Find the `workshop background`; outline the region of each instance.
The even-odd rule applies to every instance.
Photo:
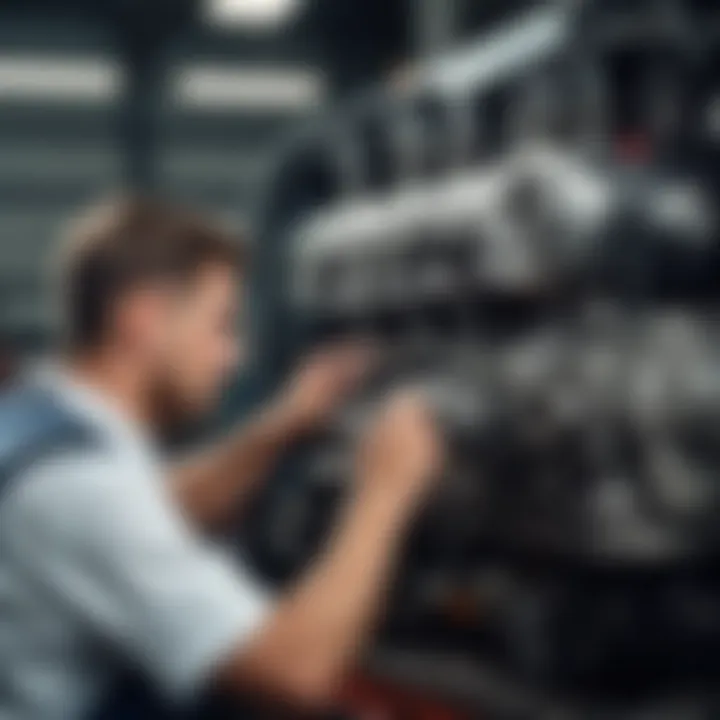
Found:
[[[720,340],[716,318],[720,292],[720,0],[0,0],[0,377],[7,377],[51,343],[55,320],[48,282],[54,248],[66,221],[88,203],[126,188],[155,193],[215,214],[254,244],[250,301],[251,361],[210,427],[220,426],[261,402],[302,354],[326,339],[368,333],[393,351],[393,363],[330,436],[292,456],[259,497],[236,538],[257,571],[278,588],[291,581],[318,549],[346,490],[348,449],[367,410],[408,379],[428,389],[451,444],[449,482],[411,537],[379,636],[347,690],[343,718],[388,720],[713,720],[720,716],[720,585],[719,580]]]
[[[153,188],[171,197],[217,213],[238,226],[251,222],[266,172],[288,134],[335,99],[377,81],[410,62],[477,31],[486,21],[510,10],[515,2],[432,2],[245,0],[62,0],[4,0],[0,5],[0,284],[0,331],[6,352],[36,348],[47,336],[49,317],[40,274],[64,221],[87,203],[125,187]]]

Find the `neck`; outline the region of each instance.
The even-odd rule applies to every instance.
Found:
[[[151,425],[152,415],[146,381],[142,372],[133,364],[112,351],[95,351],[91,353],[78,353],[64,359],[64,365],[74,379],[104,396],[127,417],[142,425]]]

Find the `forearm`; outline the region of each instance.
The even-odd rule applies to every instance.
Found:
[[[280,605],[269,623],[245,654],[237,672],[244,680],[262,686],[264,680],[276,684],[283,677],[290,694],[308,696],[309,701],[328,697],[357,656],[377,620],[406,526],[409,513],[408,503],[376,491],[359,497],[348,506],[326,551],[296,588]]]
[[[178,500],[186,515],[202,526],[215,526],[232,518],[234,513],[252,493],[260,481],[272,471],[274,465],[287,448],[297,437],[299,429],[285,409],[277,403],[265,409],[243,427],[217,443],[178,463],[172,471],[173,487]]]
[[[215,447],[180,465],[175,472],[175,486],[178,498],[187,515],[202,524],[215,524],[233,518],[233,510],[253,491],[258,481],[270,472],[273,465],[292,442],[302,435],[314,431],[327,422],[343,400],[347,398],[367,371],[369,358],[367,350],[353,346],[345,346],[321,352],[296,373],[275,402],[243,430]]]

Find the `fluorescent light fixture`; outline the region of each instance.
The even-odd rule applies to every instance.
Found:
[[[298,0],[206,0],[206,14],[208,21],[212,24],[222,26],[237,26],[270,27],[276,26],[288,20],[297,8],[299,4]]]
[[[288,110],[308,108],[319,103],[324,95],[324,81],[319,73],[308,69],[256,68],[251,69],[225,66],[194,65],[179,69],[177,79],[176,96],[180,104],[197,109],[220,110],[245,109],[254,110]]]
[[[84,58],[52,57],[26,57],[18,55],[0,56],[0,101],[8,100],[54,102],[78,101],[85,102],[105,102],[118,96],[122,88],[123,76],[121,69],[117,64],[105,59],[93,57]]]

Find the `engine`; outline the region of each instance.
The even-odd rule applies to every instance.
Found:
[[[645,126],[627,106],[628,93],[635,102],[648,68],[688,54],[674,33],[638,22],[630,41],[617,30],[618,18],[605,8],[603,36],[597,16],[565,19],[535,60],[511,63],[469,89],[433,77],[414,94],[387,102],[381,112],[351,114],[341,122],[343,181],[333,198],[295,215],[284,236],[285,307],[301,339],[297,352],[334,338],[369,336],[383,350],[384,364],[368,388],[343,411],[332,428],[302,455],[287,491],[276,496],[261,545],[292,570],[305,564],[325,538],[346,493],[357,436],[382,399],[399,387],[420,387],[429,398],[451,448],[447,476],[411,536],[383,636],[387,645],[451,652],[485,663],[529,693],[572,699],[584,707],[641,697],[711,697],[720,675],[720,588],[715,577],[720,545],[720,338],[717,320],[720,235],[716,209],[717,168],[707,165],[711,142],[696,124],[667,117],[667,124]],[[709,61],[673,64],[683,88],[707,86]],[[709,97],[697,91],[692,118],[704,117]],[[634,69],[635,95],[627,73],[616,76],[620,61]],[[527,26],[540,34],[547,17],[534,16]]]

